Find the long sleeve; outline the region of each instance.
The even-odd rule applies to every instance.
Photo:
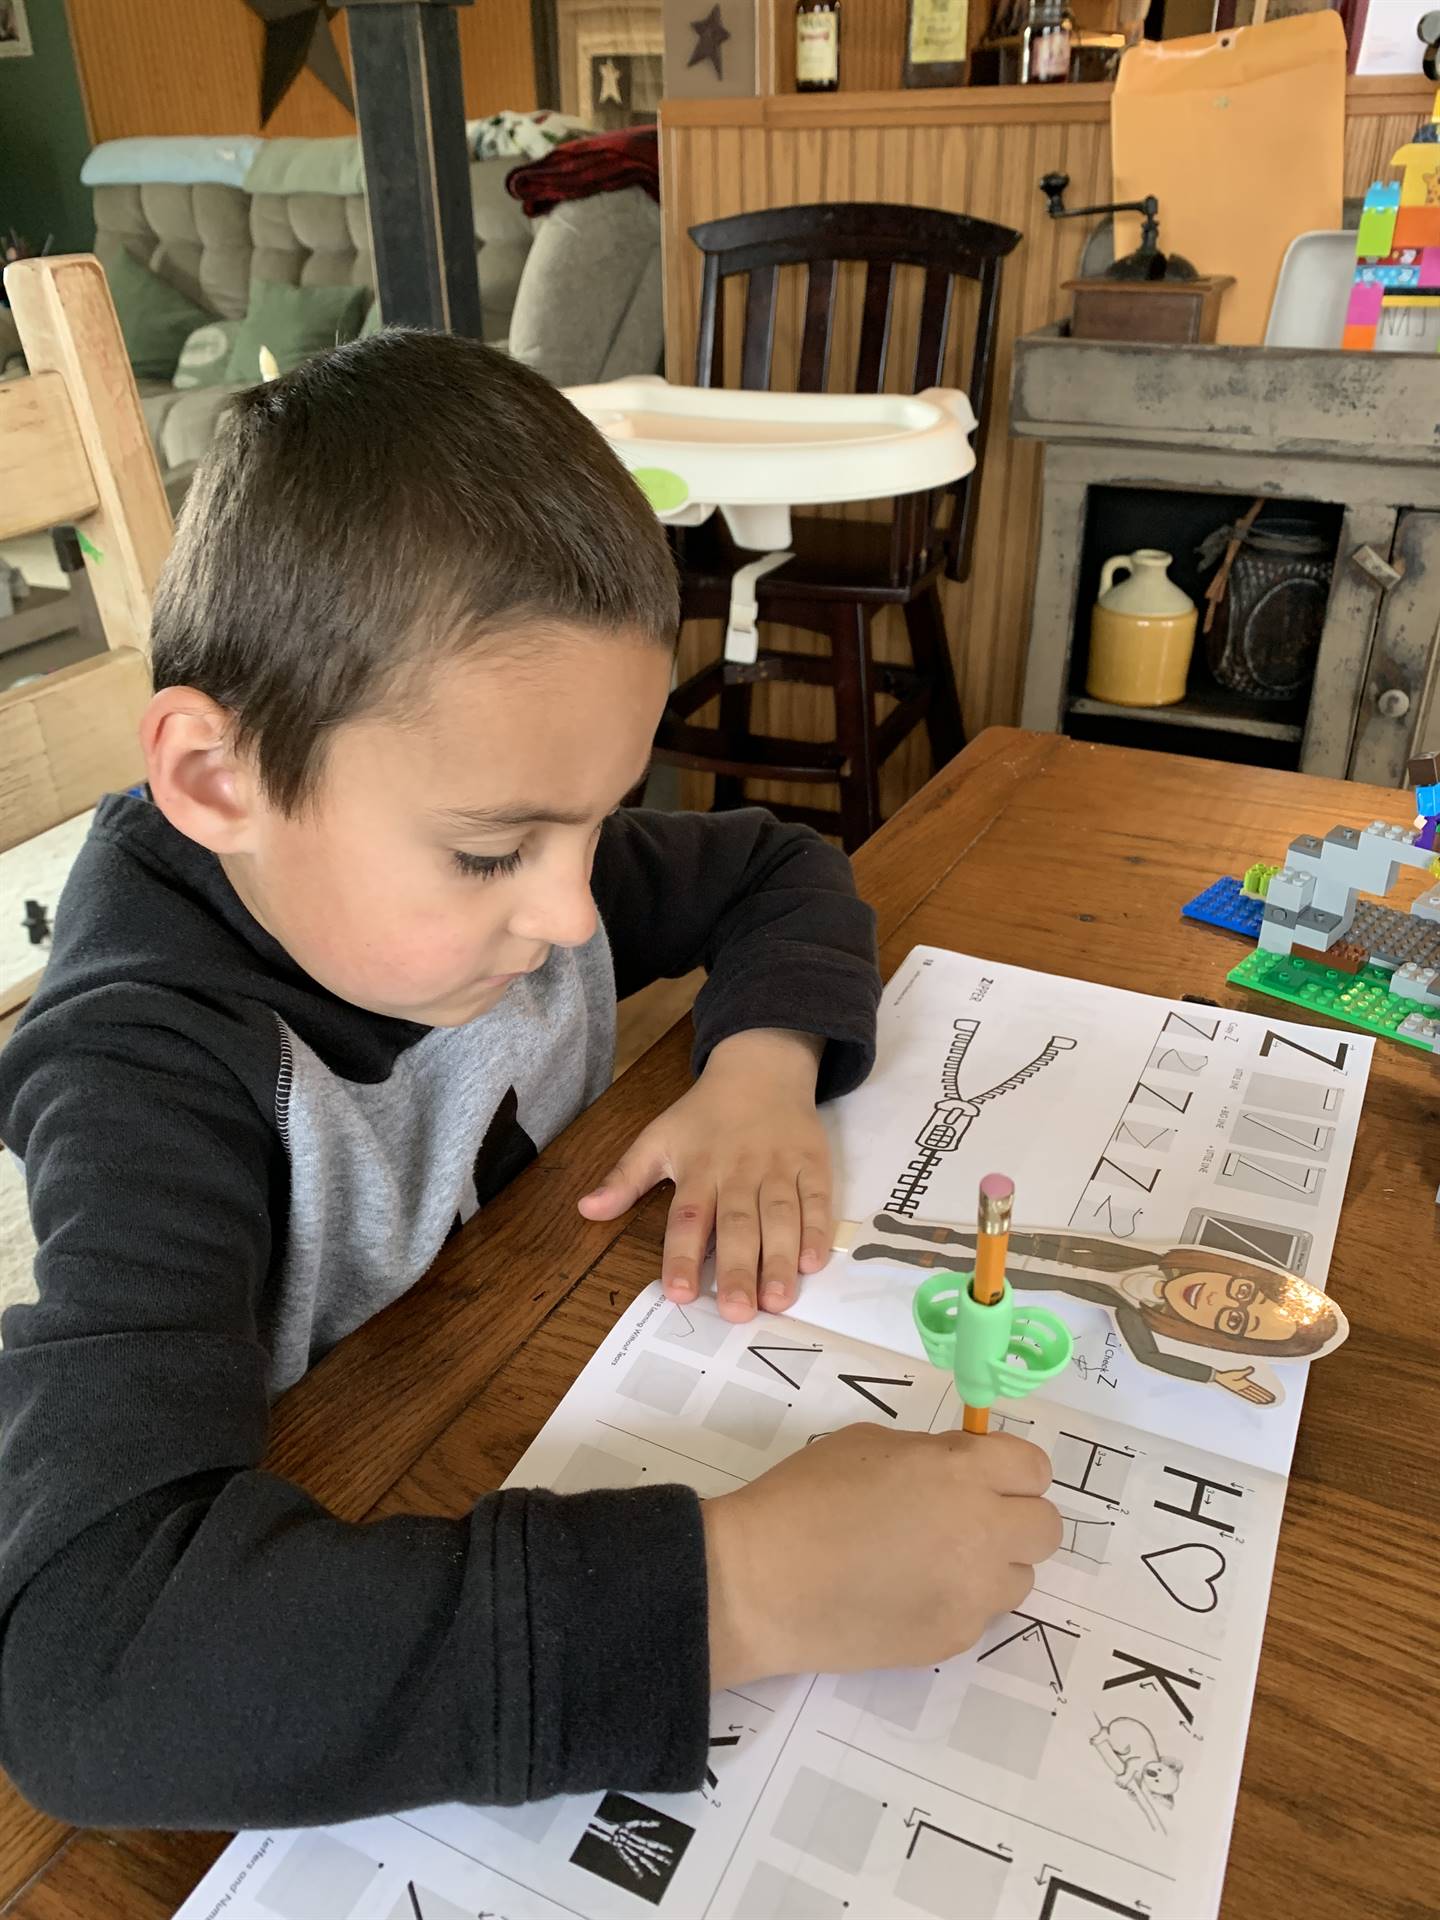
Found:
[[[618,995],[623,998],[658,978],[677,977],[703,964],[710,975],[696,1002],[693,1064],[697,1073],[720,1040],[758,1026],[812,1033],[826,1042],[819,1078],[820,1099],[844,1093],[863,1080],[873,1063],[879,990],[873,911],[857,898],[848,859],[807,828],[783,825],[763,810],[753,808],[718,814],[664,813],[632,808],[611,816],[601,835],[592,884],[614,957]]]
[[[39,1301],[5,1314],[0,1391],[0,1762],[41,1808],[83,1825],[216,1828],[337,1821],[444,1799],[511,1801],[611,1785],[658,1791],[691,1789],[703,1775],[708,1695],[705,1571],[698,1501],[679,1487],[558,1496],[518,1490],[486,1497],[462,1520],[401,1517],[348,1525],[260,1466],[267,1437],[266,1361],[258,1315],[285,1215],[285,1158],[268,1115],[199,1036],[214,1012],[153,989],[132,991],[123,1023],[57,1009],[21,1027],[0,1074],[0,1132],[25,1163],[37,1236]]]

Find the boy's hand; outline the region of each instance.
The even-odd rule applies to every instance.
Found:
[[[921,1666],[955,1655],[972,1645],[992,1618],[1022,1603],[1033,1583],[1033,1567],[1059,1549],[1062,1533],[1059,1512],[1041,1496],[1050,1483],[1049,1459],[1033,1444],[1008,1435],[914,1434],[862,1423],[825,1436],[739,1490],[702,1503],[708,1569],[711,1682],[713,1691],[778,1674]]]
[[[794,1304],[798,1275],[822,1268],[831,1249],[831,1172],[828,1143],[814,1104],[821,1040],[787,1031],[756,1029],[717,1044],[696,1084],[644,1130],[602,1185],[578,1204],[588,1219],[615,1218],[664,1178],[676,1187],[668,1219],[662,1273],[667,1297],[683,1303],[696,1297],[711,1232],[715,1233],[716,1292],[720,1313],[729,1320],[749,1320],[759,1305],[776,1313]]]

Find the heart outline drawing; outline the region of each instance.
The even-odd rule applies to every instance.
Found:
[[[1222,1552],[1211,1543],[1194,1541],[1140,1555],[1141,1559],[1169,1596],[1189,1612],[1212,1613],[1218,1605],[1218,1582],[1227,1569],[1227,1562]],[[1200,1575],[1192,1562],[1183,1563],[1187,1572],[1194,1571],[1201,1585],[1208,1590],[1208,1604],[1192,1602],[1166,1576],[1154,1562],[1176,1555],[1211,1555],[1215,1564],[1210,1574]],[[1199,1587],[1190,1589],[1198,1595]]]

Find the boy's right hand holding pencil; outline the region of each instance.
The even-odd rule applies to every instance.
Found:
[[[925,1434],[891,1431],[867,1422],[832,1433],[783,1461],[746,1487],[703,1503],[709,1594],[711,1685],[715,1690],[778,1674],[926,1665],[971,1647],[991,1619],[1021,1604],[1033,1586],[1034,1567],[1060,1548],[1061,1516],[1043,1496],[1051,1481],[1050,1461],[1040,1448],[1010,1435]]]

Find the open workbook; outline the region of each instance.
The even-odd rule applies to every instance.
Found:
[[[1065,1535],[1022,1610],[995,1620],[970,1652],[935,1668],[781,1678],[713,1698],[708,1778],[695,1795],[637,1797],[623,1789],[501,1810],[448,1805],[321,1830],[240,1835],[179,1913],[190,1920],[556,1920],[664,1913],[678,1920],[1201,1920],[1217,1911],[1288,1471],[1309,1362],[1344,1334],[1339,1310],[1318,1314],[1291,1338],[1281,1268],[1324,1287],[1371,1057],[1371,1040],[1150,998],[918,948],[886,989],[877,1073],[831,1113],[842,1246],[790,1315],[729,1325],[706,1299],[681,1310],[652,1286],[628,1308],[509,1479],[567,1491],[683,1480],[706,1496],[732,1489],[820,1434],[861,1418],[932,1432],[960,1424],[952,1381],[924,1361],[908,1306],[923,1265],[962,1265],[978,1176],[999,1166],[1018,1183],[1010,1279],[1067,1319],[1076,1339],[1067,1375],[995,1420],[1048,1450]]]

